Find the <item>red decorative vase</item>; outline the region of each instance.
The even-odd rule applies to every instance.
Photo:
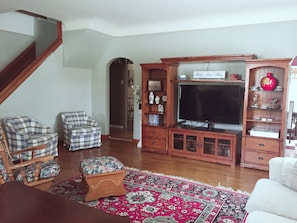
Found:
[[[274,90],[277,85],[277,79],[272,76],[272,73],[267,73],[267,75],[265,77],[261,79],[260,84],[263,90],[265,90],[269,91]]]

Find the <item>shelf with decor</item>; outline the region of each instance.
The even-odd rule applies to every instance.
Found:
[[[199,82],[208,83],[214,83],[219,82],[217,83],[233,84],[233,83],[236,84],[243,84],[246,82],[243,80],[226,80],[218,79],[220,80],[214,79],[215,80],[207,79],[199,79],[195,80],[191,79],[193,80],[176,80],[173,82],[180,83],[201,83]]]
[[[199,84],[201,87],[205,85],[216,92],[218,87],[220,91],[235,92],[239,95],[243,95],[245,68],[245,60],[257,58],[254,54],[241,54],[239,55],[224,55],[202,56],[187,57],[165,58],[161,58],[162,63],[142,64],[142,142],[143,140],[142,150],[166,154],[170,151],[171,155],[185,156],[189,158],[193,158],[198,157],[193,153],[198,153],[198,149],[197,144],[200,140],[200,136],[205,136],[204,149],[199,149],[199,158],[206,161],[223,163],[233,166],[237,163],[240,152],[234,152],[241,146],[237,146],[239,141],[238,137],[241,131],[227,135],[229,131],[219,132],[207,132],[203,131],[198,134],[197,130],[191,130],[189,135],[183,130],[180,139],[177,132],[175,140],[172,134],[167,132],[170,128],[171,133],[179,121],[177,116],[178,110],[178,92],[181,85],[194,85]],[[149,100],[152,92],[152,98],[158,97],[162,99],[163,95],[166,95],[167,100],[164,104],[164,111],[160,111],[159,106],[155,99]],[[177,144],[185,139],[185,148],[181,148],[172,149],[172,144]],[[228,107],[229,113],[224,110],[224,115],[233,113],[235,102]],[[187,80],[181,80],[179,73],[187,73]],[[162,86],[154,90],[150,90],[150,81],[155,86]],[[213,126],[214,122],[208,122],[209,126]],[[241,105],[243,97],[237,96],[236,99],[241,98]],[[211,136],[209,142],[207,136]],[[232,123],[235,122],[232,116]],[[227,141],[224,140],[227,136]]]
[[[286,137],[286,110],[287,90],[289,71],[289,66],[290,58],[284,58],[280,59],[259,59],[247,60],[246,65],[246,84],[245,89],[243,117],[242,147],[241,166],[255,168],[264,170],[268,170],[268,161],[274,157],[283,155],[285,139]]]
[[[233,166],[235,166],[239,161],[241,138],[241,122],[242,114],[241,110],[243,102],[243,91],[245,84],[246,60],[251,60],[257,57],[253,54],[244,54],[240,55],[199,56],[189,57],[161,58],[162,63],[141,64],[142,70],[142,150],[153,152],[173,155],[212,162],[216,162]],[[183,88],[188,91],[192,84],[194,89],[198,84],[200,89],[207,87],[208,91],[212,91],[211,95],[215,95],[219,88],[220,92],[229,92],[229,95],[220,95],[224,105],[219,107],[226,107],[226,100],[230,103],[226,110],[222,110],[223,115],[228,117],[229,122],[215,119],[191,120],[189,119],[187,124],[198,121],[205,122],[211,128],[218,124],[224,123],[234,125],[240,125],[238,129],[233,131],[224,128],[222,132],[200,130],[194,129],[181,129],[175,126],[181,121],[188,121],[183,117],[178,117],[179,106],[180,100],[178,92]],[[207,95],[208,100],[204,101],[217,101],[218,97],[214,96],[211,100]],[[194,102],[194,96],[190,95],[182,98],[191,98]],[[187,75],[185,79],[181,79],[181,74]],[[213,115],[212,117],[221,117],[222,115]],[[164,95],[166,99],[165,103],[162,99]],[[160,103],[163,107],[160,111],[159,107]],[[218,103],[213,103],[217,109]],[[190,102],[188,107],[193,107]],[[234,116],[234,111],[239,115]],[[157,104],[156,100],[157,96],[159,101]],[[237,101],[234,104],[233,98]],[[153,85],[153,89],[149,87]]]
[[[185,57],[165,58],[161,58],[161,61],[166,64],[175,63],[179,65],[177,83],[193,83],[202,81],[213,82],[218,82],[245,83],[240,79],[244,79],[245,65],[245,60],[251,59],[255,59],[257,55],[251,54],[233,54],[229,55],[219,55],[201,56]]]
[[[168,127],[175,125],[175,101],[176,93],[173,81],[176,77],[177,73],[177,64],[151,63],[148,64],[141,64],[142,70],[142,150],[166,154],[168,153],[168,147],[167,143],[168,139]]]

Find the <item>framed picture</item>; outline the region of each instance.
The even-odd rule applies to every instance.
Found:
[[[157,80],[148,80],[148,91],[158,91],[162,90],[162,84],[160,80],[159,81]]]

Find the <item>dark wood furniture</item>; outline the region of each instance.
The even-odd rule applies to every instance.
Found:
[[[231,54],[227,55],[220,55],[200,56],[183,57],[167,58],[161,58],[161,61],[166,64],[169,63],[184,63],[195,62],[193,63],[201,62],[205,62],[224,61],[244,61],[248,59],[253,59],[257,58],[255,54]]]
[[[233,167],[239,162],[240,153],[239,148],[240,148],[239,144],[241,136],[241,132],[233,130],[227,130],[223,132],[212,132],[183,128],[171,128],[169,131],[169,154],[171,155],[193,159],[217,163],[229,165]]]
[[[175,109],[175,97],[176,93],[173,80],[177,79],[176,78],[177,72],[177,64],[150,63],[152,64],[141,64],[142,68],[142,150],[165,154],[168,154],[168,128],[173,126],[176,122]],[[154,99],[153,105],[149,103],[149,93],[153,91],[154,97],[160,97],[160,102],[157,104]],[[149,88],[149,83],[160,82],[160,89],[157,85],[158,90],[153,90]],[[159,108],[159,104],[163,104],[164,111],[160,112]],[[167,102],[163,102],[164,99]]]
[[[229,80],[229,78],[222,79],[200,79],[194,80],[188,76],[186,80],[177,80],[177,75],[181,66],[190,65],[187,69],[188,75],[195,69],[205,69],[206,66],[208,70],[210,64],[214,66],[209,70],[224,67],[228,74],[232,74],[241,71],[244,79],[244,72],[246,71],[245,62],[247,60],[255,59],[257,55],[251,54],[239,54],[237,55],[223,55],[201,56],[187,57],[165,58],[161,58],[162,63],[142,64],[142,150],[147,151],[173,155],[192,159],[196,159],[235,166],[239,162],[240,158],[241,131],[210,132],[185,129],[177,127],[177,90],[179,84],[209,83],[244,84],[244,80]],[[156,104],[149,104],[149,94],[148,83],[150,80],[157,81],[161,81],[162,85],[162,89],[158,91],[153,91],[154,95],[161,97],[166,94],[167,100],[164,113],[160,113]],[[157,124],[151,124],[150,118],[156,116],[158,120]]]
[[[246,67],[246,81],[244,103],[242,148],[241,167],[247,167],[268,170],[268,162],[271,158],[284,155],[284,151],[286,135],[287,105],[287,90],[289,71],[289,64],[292,58],[284,58],[280,59],[265,59],[247,60]],[[277,85],[282,87],[271,90],[263,90],[260,85],[261,80],[266,77],[267,73],[272,73],[273,77],[277,79]]]
[[[122,223],[129,222],[129,218],[108,214],[104,212],[70,200],[30,187],[21,184],[17,182],[9,182],[0,186],[0,223],[30,223],[34,222],[51,223],[82,223],[80,222],[89,223]]]

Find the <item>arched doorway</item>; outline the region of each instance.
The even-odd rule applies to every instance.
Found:
[[[134,83],[134,73],[133,62],[126,58],[117,58],[111,63],[110,68],[110,135],[111,139],[123,140],[127,141],[133,141],[133,132],[134,110],[134,99],[131,86],[132,87]]]

